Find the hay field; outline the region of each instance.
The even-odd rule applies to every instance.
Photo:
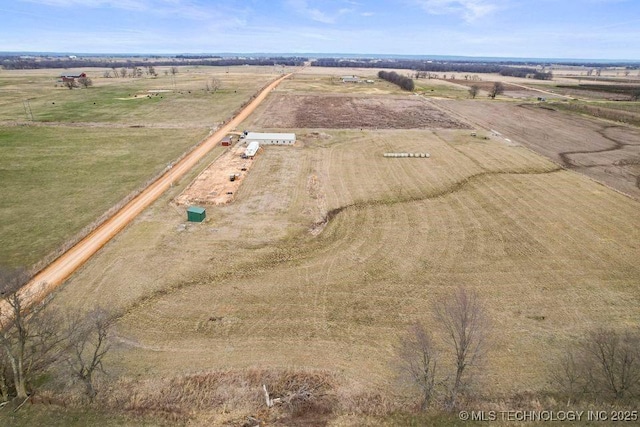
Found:
[[[86,307],[88,301],[108,301],[109,307],[121,313],[117,331],[121,344],[108,361],[119,374],[151,378],[219,368],[270,367],[326,368],[337,373],[353,390],[389,388],[393,375],[390,367],[398,337],[414,320],[431,321],[430,303],[461,284],[477,290],[485,298],[494,326],[488,367],[481,374],[487,395],[545,389],[548,366],[567,344],[595,325],[617,327],[639,324],[640,228],[639,203],[573,172],[566,171],[532,151],[480,132],[490,139],[472,138],[469,130],[450,129],[395,130],[325,129],[293,129],[301,141],[295,147],[266,147],[230,205],[208,207],[206,224],[185,224],[185,213],[170,202],[189,183],[187,178],[156,203],[79,271],[57,294],[58,305]],[[386,151],[429,152],[431,159],[394,159],[381,156]],[[266,111],[261,109],[247,123],[260,123]]]
[[[30,267],[55,250],[125,197],[163,170],[171,162],[200,141],[277,74],[255,67],[231,67],[222,69],[210,67],[180,67],[176,76],[165,76],[161,67],[157,78],[103,78],[104,69],[0,71],[0,199],[3,203],[0,207],[0,267]],[[60,73],[71,74],[85,71],[94,82],[91,88],[69,90],[56,82]],[[206,82],[216,77],[222,84],[216,93],[206,92]]]

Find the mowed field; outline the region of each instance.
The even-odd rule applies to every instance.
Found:
[[[198,143],[276,75],[269,69],[250,67],[213,68],[209,67],[179,67],[176,75],[164,74],[164,69],[158,68],[159,77],[144,76],[140,78],[103,78],[105,69],[64,70],[64,74],[78,74],[84,70],[93,81],[93,87],[70,90],[56,81],[63,70],[0,70],[0,199],[2,203],[0,207],[0,267],[30,267],[54,251],[113,206],[165,169],[169,164]],[[214,78],[221,83],[216,93],[205,90]]]
[[[265,147],[230,205],[207,207],[208,222],[187,225],[184,212],[171,202],[190,181],[186,177],[95,256],[57,292],[56,304],[88,308],[88,302],[103,304],[118,313],[117,336],[120,343],[105,363],[120,374],[152,379],[208,370],[253,367],[325,368],[336,373],[348,390],[390,390],[395,376],[391,367],[398,339],[415,320],[431,324],[433,301],[462,285],[477,291],[485,302],[493,325],[487,366],[479,374],[486,396],[547,389],[548,369],[570,344],[596,326],[619,328],[631,327],[640,323],[640,215],[639,202],[572,171],[568,171],[527,148],[480,129],[475,139],[461,114],[448,116],[455,128],[432,127],[429,117],[418,118],[417,130],[401,126],[402,112],[413,112],[414,95],[403,94],[387,83],[378,82],[367,90],[334,84],[331,77],[306,72],[282,84],[242,127],[254,130],[272,129],[296,132],[299,143],[292,147]],[[285,110],[268,108],[282,103],[283,96],[305,98],[364,97],[381,109],[389,105],[385,129],[336,126],[311,127],[300,120],[285,128],[291,117],[307,117],[313,103],[301,102]],[[430,152],[431,158],[384,158],[383,152]],[[447,114],[435,105],[425,107],[437,118]],[[550,133],[549,138],[563,144],[563,136]]]

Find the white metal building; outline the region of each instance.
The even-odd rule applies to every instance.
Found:
[[[359,83],[360,81],[359,77],[355,76],[356,75],[352,75],[350,76],[342,76],[342,79],[343,83]]]
[[[245,140],[249,143],[256,141],[263,145],[291,145],[295,144],[296,140],[296,135],[293,133],[268,133],[248,132],[246,136],[245,135]]]
[[[245,151],[245,156],[250,158],[254,157],[257,152],[259,148],[259,142],[257,141],[251,141]]]

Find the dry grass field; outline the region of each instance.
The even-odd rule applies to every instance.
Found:
[[[493,325],[488,365],[479,375],[485,395],[496,396],[547,389],[548,370],[566,346],[596,326],[631,327],[640,323],[640,244],[639,202],[544,158],[515,137],[511,143],[481,128],[474,139],[470,129],[402,129],[402,114],[388,114],[384,129],[355,128],[298,120],[313,110],[313,102],[294,103],[289,109],[269,108],[319,85],[324,93],[308,94],[328,103],[351,88],[304,74],[284,83],[248,121],[243,128],[277,127],[298,133],[298,145],[265,147],[230,205],[207,207],[207,223],[185,224],[185,212],[171,203],[198,173],[182,180],[83,267],[57,294],[57,304],[87,308],[87,301],[106,304],[120,315],[117,330],[119,344],[106,363],[118,374],[149,379],[220,369],[264,368],[325,369],[339,376],[343,395],[392,389],[394,375],[391,367],[399,337],[416,319],[430,324],[432,302],[462,285],[480,292]],[[560,119],[547,123],[547,145],[578,162],[585,137],[573,139],[574,128],[591,123],[586,131],[598,136],[599,122],[574,123]],[[537,113],[511,105],[495,112],[496,124],[513,123],[504,135],[538,134]],[[455,122],[480,121],[478,112],[490,111],[497,102],[429,106],[421,113]],[[378,82],[372,89],[389,91],[389,98],[359,93],[357,99],[371,100],[380,110],[397,108],[398,91]],[[383,152],[429,152],[432,158],[384,158]],[[635,138],[632,130],[615,138]]]

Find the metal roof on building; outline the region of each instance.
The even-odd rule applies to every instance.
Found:
[[[204,208],[197,206],[191,206],[187,208],[187,212],[192,212],[197,214],[201,214],[205,213],[205,208]]]
[[[257,141],[253,141],[251,142],[250,142],[246,150],[245,151],[245,155],[248,157],[253,157],[257,152],[259,148],[259,142]]]
[[[295,133],[266,133],[250,132],[246,135],[245,139],[249,141],[254,140],[259,140],[257,141],[266,140],[291,140],[295,141],[296,137]]]

